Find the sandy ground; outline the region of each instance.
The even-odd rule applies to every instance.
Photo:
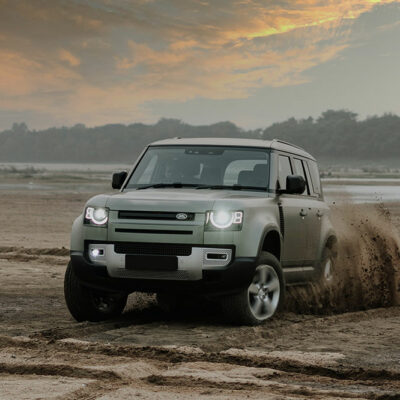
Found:
[[[342,272],[334,290],[323,290],[315,287],[289,289],[287,309],[262,327],[237,327],[224,323],[217,307],[203,304],[179,315],[166,314],[159,309],[152,295],[131,295],[125,312],[120,319],[102,323],[77,323],[70,317],[63,300],[63,276],[68,257],[69,234],[72,221],[81,211],[89,193],[69,192],[9,191],[1,190],[0,218],[2,225],[0,234],[0,399],[226,399],[400,399],[400,307],[395,306],[399,293],[398,270],[400,263],[398,227],[399,204],[393,204],[389,209],[381,208],[346,206],[334,210],[334,216],[343,238],[340,260]]]

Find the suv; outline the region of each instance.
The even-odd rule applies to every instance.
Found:
[[[118,193],[97,195],[88,201],[82,214],[73,222],[71,242],[71,259],[65,275],[65,299],[72,316],[77,320],[99,321],[119,315],[125,307],[128,294],[136,291],[155,293],[162,304],[171,306],[186,302],[193,295],[217,298],[226,314],[233,321],[244,324],[259,324],[273,316],[283,304],[285,285],[300,284],[317,279],[329,283],[333,279],[336,237],[328,216],[329,209],[323,198],[318,169],[315,159],[303,149],[279,140],[266,140],[215,138],[189,139],[175,138],[152,143],[142,153],[128,175],[126,171],[113,174],[112,186]]]

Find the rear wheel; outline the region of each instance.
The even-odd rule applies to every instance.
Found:
[[[87,320],[88,321],[100,321],[109,319],[120,315],[125,307],[127,300],[127,295],[123,293],[106,292],[93,289],[82,285],[74,273],[70,262],[65,273],[64,288],[64,293],[67,306],[71,314],[78,322]]]
[[[332,285],[335,278],[336,256],[334,251],[327,247],[323,251],[320,265],[319,278],[319,282],[323,285],[328,286]]]
[[[257,267],[251,284],[244,290],[237,294],[225,297],[220,301],[225,315],[227,315],[232,322],[248,325],[258,325],[266,321],[278,312],[281,308],[283,303],[285,286],[280,262],[271,253],[263,252],[259,258]]]

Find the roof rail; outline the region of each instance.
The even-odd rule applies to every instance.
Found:
[[[282,140],[274,138],[272,141],[272,142],[276,142],[291,146],[297,148],[301,150],[306,151],[305,149],[299,146]]]

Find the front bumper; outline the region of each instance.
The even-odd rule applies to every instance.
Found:
[[[231,263],[233,254],[233,248],[219,248],[191,247],[190,254],[173,256],[177,262],[177,270],[165,271],[156,267],[151,269],[148,264],[154,256],[150,255],[139,255],[139,269],[132,270],[126,268],[126,254],[116,252],[114,243],[92,243],[88,245],[88,258],[94,265],[101,266],[106,266],[107,270],[109,276],[115,278],[142,279],[188,280],[193,281],[202,279],[202,271],[207,270],[223,270]],[[162,264],[163,260],[163,256],[158,256],[157,260]]]
[[[174,291],[203,294],[219,294],[238,291],[246,287],[251,283],[256,266],[256,259],[244,257],[234,258],[233,250],[228,248],[217,248],[193,247],[191,254],[187,256],[178,256],[178,268],[172,271],[158,270],[146,270],[146,265],[138,269],[133,270],[125,268],[125,254],[115,253],[113,243],[105,243],[101,244],[90,244],[86,252],[71,252],[71,264],[75,274],[83,284],[104,290],[129,292],[138,291],[150,292],[165,291]],[[93,248],[100,249],[99,253],[93,256],[92,252]]]

